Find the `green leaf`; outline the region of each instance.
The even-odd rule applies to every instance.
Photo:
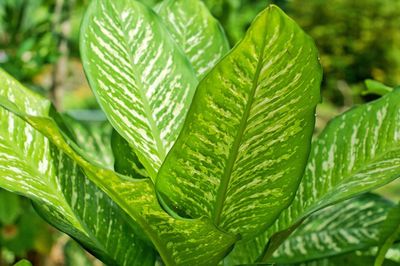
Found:
[[[90,159],[110,169],[113,169],[114,160],[112,151],[111,146],[111,140],[112,126],[106,121],[97,120],[89,119],[77,119],[70,115],[66,114],[62,116],[64,120],[74,134],[77,144],[84,150],[86,155],[90,157]]]
[[[259,15],[253,23],[243,41],[216,65],[200,83],[180,136],[168,155],[157,177],[157,188],[162,199],[168,207],[179,214],[194,217],[206,216],[211,218],[215,224],[226,231],[247,237],[261,233],[274,221],[282,210],[291,202],[304,169],[309,150],[311,137],[314,125],[314,111],[319,98],[319,86],[321,78],[321,71],[315,47],[311,39],[289,18],[277,7],[271,6]]]
[[[400,238],[400,203],[398,203],[395,208],[393,208],[387,216],[385,222],[381,228],[381,234],[382,242],[378,251],[374,266],[378,266],[383,265],[385,258],[386,254],[392,246],[394,242]]]
[[[118,173],[136,178],[144,178],[149,177],[148,173],[147,173],[133,149],[126,140],[122,137],[114,130],[112,133],[111,141],[112,149],[115,160],[114,166],[114,170]]]
[[[124,210],[130,224],[141,237],[142,235],[152,243],[159,253],[164,262],[168,265],[211,265],[215,264],[224,257],[232,245],[236,241],[236,237],[220,231],[206,219],[190,220],[170,217],[160,206],[152,182],[148,179],[137,180],[119,175],[108,169],[98,167],[92,164],[82,157],[83,152],[68,136],[65,132],[61,131],[53,117],[47,114],[31,115],[24,112],[11,102],[0,97],[0,105],[22,118],[45,136],[84,170],[86,176],[111,198],[115,204]],[[137,249],[137,245],[127,244],[123,246],[132,251]],[[140,256],[131,256],[124,254],[132,259],[141,258]],[[96,206],[96,200],[86,201]],[[94,195],[94,200],[102,197]],[[119,213],[115,213],[120,217],[125,217]],[[96,211],[92,206],[89,210]],[[111,220],[107,218],[104,220],[110,222]],[[108,234],[107,229],[103,233]],[[95,227],[96,223],[90,225]]]
[[[369,94],[375,94],[383,96],[384,95],[393,91],[393,88],[387,86],[377,81],[368,79],[364,81],[366,82],[365,83],[367,90],[363,92],[364,95]]]
[[[19,196],[15,194],[9,192],[2,189],[0,189],[0,224],[7,225],[14,223],[18,216],[20,215],[21,211]]]
[[[197,84],[197,79],[194,71],[185,55],[173,40],[160,18],[149,8],[138,2],[125,0],[115,2],[110,0],[93,0],[89,6],[81,28],[81,51],[84,68],[91,86],[110,122],[118,132],[134,149],[138,157],[154,181],[156,173],[170,148],[178,136]]]
[[[345,265],[358,266],[362,266],[373,265],[374,261],[373,255],[368,254],[364,254],[364,252],[358,251],[346,254],[315,260],[306,262],[291,264],[277,264],[277,266],[332,266]],[[390,260],[385,262],[384,266],[399,266],[398,261]]]
[[[22,260],[18,261],[15,265],[14,263],[14,266],[32,266],[32,264],[27,260]]]
[[[354,108],[331,121],[314,143],[306,171],[296,196],[290,207],[283,212],[274,226],[264,237],[269,238],[273,233],[288,230],[302,220],[314,212],[325,207],[389,183],[400,176],[400,90],[396,90],[373,102]],[[284,239],[277,237],[273,237],[270,243],[270,248],[265,255],[265,259],[271,255],[273,251]]]
[[[78,165],[67,157],[37,131],[30,126],[24,121],[0,107],[0,187],[25,196],[33,200],[36,209],[48,222],[76,239],[107,263],[113,264],[148,265],[154,263],[155,255],[153,250],[142,240],[137,238],[129,224],[123,218],[123,213],[119,207],[90,181],[86,178]],[[22,86],[0,69],[0,94],[2,102],[6,103],[5,96],[19,106],[21,112],[28,112],[34,115],[46,115],[52,111],[50,102],[31,92]],[[143,258],[140,262],[134,260],[139,257]]]
[[[219,59],[229,51],[229,44],[222,28],[218,21],[212,15],[202,1],[198,0],[163,0],[155,9],[166,25],[173,38],[182,49],[186,55],[196,72],[196,74],[201,80],[208,71],[212,69]]]
[[[380,242],[381,228],[389,211],[393,211],[393,203],[388,201],[381,197],[373,194],[365,194],[357,198],[348,200],[339,204],[334,205],[318,212],[312,215],[304,221],[302,225],[278,248],[271,259],[276,263],[294,263],[318,259],[341,254],[374,246]]]

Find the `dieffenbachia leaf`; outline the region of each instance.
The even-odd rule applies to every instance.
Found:
[[[333,256],[321,259],[304,262],[300,263],[288,264],[273,264],[279,266],[336,266],[341,265],[362,266],[373,265],[375,257],[375,253],[360,251],[350,252],[350,253]],[[400,262],[399,257],[400,253],[400,249],[392,249],[391,251],[392,253],[387,256],[384,266],[398,266]],[[398,254],[392,254],[396,252]]]
[[[158,202],[152,181],[148,179],[134,179],[119,175],[110,170],[93,165],[82,156],[83,152],[58,126],[55,120],[49,114],[41,113],[35,116],[28,114],[6,99],[0,97],[0,105],[22,118],[51,141],[61,151],[67,155],[84,170],[86,176],[111,198],[117,206],[123,209],[131,226],[145,239],[150,240],[159,253],[164,262],[168,265],[213,265],[223,258],[236,240],[236,237],[220,231],[207,219],[190,220],[172,217],[162,209]],[[124,246],[130,250],[136,250],[137,246],[132,244]],[[95,204],[96,200],[89,200],[90,204]],[[130,259],[141,258],[137,256]],[[85,199],[83,196],[77,199]],[[103,233],[108,234],[107,229]]]
[[[161,20],[151,9],[136,1],[123,0],[119,1],[105,0],[93,0],[89,6],[81,27],[81,51],[84,68],[91,86],[110,122],[120,135],[125,138],[134,149],[150,176],[154,179],[157,171],[165,156],[177,137],[181,128],[197,84],[197,79],[194,71],[186,57],[172,38]]]
[[[131,227],[121,218],[123,213],[117,205],[91,182],[85,178],[79,166],[61,152],[37,131],[24,121],[0,107],[0,187],[27,197],[33,200],[35,207],[43,217],[53,225],[72,236],[107,263],[122,265],[150,265],[154,263],[156,253],[148,245],[134,235]],[[0,96],[13,101],[24,112],[34,115],[46,115],[52,111],[50,102],[31,92],[22,86],[0,69]],[[137,261],[136,257],[144,260]]]
[[[157,177],[157,189],[166,205],[174,211],[193,217],[207,216],[211,218],[215,224],[227,231],[247,237],[261,232],[276,219],[279,214],[292,200],[300,178],[303,174],[314,124],[314,111],[319,98],[319,86],[321,78],[321,71],[315,47],[311,39],[289,18],[278,7],[272,6],[261,13],[253,23],[243,41],[216,65],[201,82],[198,88],[180,136],[168,155]]]
[[[111,141],[112,149],[115,160],[114,165],[114,170],[118,173],[136,178],[144,178],[149,177],[147,172],[144,168],[136,154],[133,149],[125,139],[121,136],[115,130],[112,132]]]
[[[279,264],[292,263],[314,260],[328,256],[334,256],[345,253],[378,245],[381,237],[381,228],[388,213],[393,210],[393,203],[373,194],[365,194],[354,199],[350,199],[346,201],[319,211],[306,219],[296,230],[277,250],[271,260],[272,261]],[[234,249],[224,260],[224,265],[228,266],[233,265],[253,263],[258,259],[267,241],[265,238],[258,237],[253,240],[245,242],[240,241],[236,244]]]
[[[292,229],[294,225],[314,212],[327,206],[386,184],[400,176],[400,89],[394,91],[373,102],[354,108],[331,121],[314,143],[306,171],[294,200],[290,207],[283,212],[279,219],[264,237],[268,238],[274,233]],[[273,251],[283,240],[280,236],[271,238],[270,246],[265,255],[265,260],[271,255]]]
[[[219,60],[219,59],[229,51],[229,44],[222,28],[218,21],[213,17],[203,2],[199,0],[165,0],[154,9],[166,24],[173,38],[183,50],[196,72],[200,80]]]
[[[366,194],[359,197],[331,206],[312,215],[304,221],[302,225],[278,248],[271,259],[275,263],[294,263],[318,259],[341,254],[378,245],[381,237],[381,229],[388,214],[393,211],[393,203],[379,196],[372,194]]]
[[[377,255],[376,260],[374,266],[378,266],[382,265],[385,259],[386,254],[392,246],[394,242],[400,238],[400,203],[398,203],[395,208],[392,209],[387,216],[384,224],[382,225],[380,235],[382,243],[380,245]]]
[[[111,144],[111,138],[112,128],[110,124],[106,121],[89,120],[87,119],[80,120],[66,114],[63,117],[69,128],[74,134],[77,144],[84,150],[86,155],[88,156],[94,161],[108,168],[113,169],[114,159],[112,155]]]

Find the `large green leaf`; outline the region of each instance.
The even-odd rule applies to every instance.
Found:
[[[138,2],[125,0],[118,1],[104,0],[93,0],[88,8],[81,29],[81,50],[83,64],[90,84],[99,102],[111,123],[121,136],[125,138],[135,150],[139,158],[152,178],[155,178],[156,172],[176,138],[181,127],[198,81],[194,71],[183,53],[174,41],[158,16],[149,8]]]
[[[223,258],[237,238],[221,231],[206,219],[190,220],[172,217],[163,210],[158,202],[153,184],[149,179],[136,180],[125,176],[121,176],[110,170],[93,165],[82,156],[83,152],[59,127],[51,114],[38,114],[37,116],[28,114],[6,99],[0,97],[0,105],[16,114],[38,130],[70,158],[84,170],[86,176],[109,196],[115,204],[124,210],[131,225],[139,235],[151,241],[163,260],[168,265],[213,265]],[[93,199],[88,201],[96,207],[96,201],[100,196],[93,195]],[[136,245],[132,244],[124,246],[130,250],[136,250]],[[140,258],[138,255],[130,259]],[[90,208],[94,213],[96,208]],[[105,222],[111,222],[106,217]],[[97,224],[91,224],[95,229]],[[107,229],[101,232],[107,234]],[[121,217],[125,215],[117,214]]]
[[[386,184],[400,176],[400,90],[396,90],[375,101],[355,108],[332,120],[314,143],[306,171],[296,196],[290,207],[282,213],[279,219],[271,230],[263,237],[267,238],[278,231],[291,230],[302,220],[314,212],[327,206]],[[265,255],[266,260],[273,251],[284,239],[276,234],[270,243],[270,247]]]
[[[244,237],[260,233],[275,220],[281,211],[291,202],[303,172],[309,151],[311,137],[314,125],[314,111],[319,98],[319,85],[321,78],[321,71],[315,47],[311,39],[289,18],[277,7],[271,6],[259,15],[253,23],[243,41],[230,52],[200,83],[181,134],[160,170],[157,181],[157,189],[166,205],[178,213],[183,213],[191,217],[208,216],[220,227],[227,231],[240,234]]]
[[[307,261],[345,253],[378,245],[381,237],[381,229],[388,214],[393,208],[393,203],[373,194],[366,194],[357,198],[348,200],[320,211],[310,216],[278,249],[273,255],[272,260],[277,263],[293,263]]]
[[[166,24],[173,38],[183,50],[196,72],[196,74],[200,79],[211,69],[212,69],[218,60],[229,51],[229,45],[224,32],[218,21],[211,15],[208,9],[201,0],[164,0],[161,4],[156,7],[156,11]]]
[[[375,263],[375,266],[379,266],[383,264],[386,254],[390,249],[395,241],[400,239],[400,203],[398,203],[395,208],[393,208],[387,216],[384,224],[382,225],[380,234],[381,240],[380,247],[378,251],[377,256]]]
[[[30,126],[24,121],[0,107],[0,187],[25,196],[33,200],[36,208],[43,217],[56,227],[75,238],[107,263],[122,265],[127,264],[132,265],[153,264],[156,253],[141,240],[134,236],[133,229],[123,220],[123,213],[118,206],[91,182],[85,178],[79,166],[61,152],[37,131]],[[50,102],[29,91],[0,70],[0,95],[9,99],[16,103],[22,111],[35,115],[45,115],[52,111]]]

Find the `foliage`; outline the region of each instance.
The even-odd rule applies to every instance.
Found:
[[[400,1],[384,0],[351,1],[343,0],[335,0],[331,1],[317,0],[305,1],[295,0],[288,2],[288,11],[310,35],[314,38],[321,53],[321,62],[324,67],[326,96],[339,104],[344,104],[341,95],[339,81],[344,81],[353,86],[353,94],[357,93],[353,85],[358,85],[359,92],[363,80],[370,78],[394,86],[400,84],[400,34],[399,28],[400,22]]]
[[[30,91],[5,72],[0,70],[0,187],[30,198],[37,212],[51,224],[71,236],[104,263],[112,265],[154,265],[158,259],[167,265],[216,265],[221,262],[226,265],[260,262],[300,263],[304,261],[325,259],[370,248],[380,244],[387,232],[378,230],[386,218],[392,220],[393,204],[370,194],[351,199],[373,189],[384,185],[400,176],[400,90],[394,89],[376,101],[356,107],[334,119],[311,145],[315,119],[315,109],[320,99],[321,69],[316,48],[311,38],[291,19],[276,6],[269,6],[256,17],[242,40],[230,52],[226,37],[219,24],[199,0],[166,0],[152,9],[136,1],[93,0],[89,6],[82,24],[80,46],[83,63],[90,85],[110,124],[105,121],[83,121],[73,116],[59,114],[48,100]],[[364,224],[362,220],[349,221],[349,213],[355,212],[371,221]],[[342,218],[332,220],[335,215]]]

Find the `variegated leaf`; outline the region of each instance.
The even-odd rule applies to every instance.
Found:
[[[381,237],[381,229],[388,214],[393,210],[394,204],[391,202],[379,196],[372,194],[366,194],[357,198],[348,200],[339,204],[329,207],[314,214],[307,218],[303,223],[278,249],[274,254],[271,260],[277,263],[294,263],[318,259],[341,254],[378,245]]]
[[[166,24],[173,38],[182,49],[191,63],[197,74],[200,80],[219,60],[219,59],[229,51],[229,44],[222,28],[218,21],[213,17],[204,3],[200,0],[163,0],[155,9]]]
[[[64,120],[74,134],[77,144],[84,149],[87,156],[92,160],[110,169],[113,169],[114,159],[112,154],[111,145],[111,139],[112,127],[107,121],[90,119],[79,119],[75,118],[71,115],[67,115],[62,116]]]
[[[277,7],[271,6],[259,15],[252,25],[243,41],[230,52],[200,83],[181,134],[164,163],[157,178],[157,188],[165,204],[174,211],[193,217],[207,216],[211,218],[215,224],[227,231],[247,237],[261,232],[276,219],[280,212],[291,202],[304,169],[309,150],[311,137],[314,125],[314,111],[319,98],[319,86],[321,78],[321,71],[315,47],[311,39],[289,18]]]
[[[314,143],[306,171],[296,196],[291,206],[282,213],[279,219],[264,237],[268,238],[274,233],[291,229],[297,223],[314,212],[327,206],[386,184],[400,176],[400,90],[396,90],[373,102],[354,108],[331,121]],[[266,260],[283,239],[279,237],[272,237],[269,250],[265,255]]]
[[[343,265],[348,266],[346,265],[357,266],[369,266],[374,264],[375,252],[355,251],[350,253],[338,255],[339,256],[333,256],[321,259],[304,262],[300,263],[290,264],[276,264],[276,266],[334,266]],[[400,263],[399,257],[400,253],[400,249],[398,248],[396,249],[391,249],[391,254],[388,255],[386,260],[384,266],[398,266]]]
[[[135,236],[131,227],[124,221],[121,209],[108,197],[91,182],[85,178],[79,166],[61,152],[37,131],[18,117],[0,107],[0,187],[25,196],[33,200],[34,205],[40,214],[53,225],[75,238],[105,262],[110,264],[125,265],[150,265],[154,263],[155,255],[153,249]],[[18,105],[20,109],[33,115],[44,115],[52,111],[50,102],[27,90],[0,69],[0,96],[8,98]]]
[[[125,176],[121,176],[110,170],[95,166],[82,157],[83,152],[58,126],[55,120],[47,114],[39,114],[39,116],[29,115],[8,100],[0,97],[0,105],[22,118],[45,136],[84,170],[86,176],[110,197],[116,205],[123,209],[128,216],[127,218],[132,228],[146,239],[150,240],[159,253],[164,262],[168,265],[213,265],[222,259],[236,240],[235,237],[219,230],[206,219],[191,220],[172,217],[163,210],[159,204],[153,184],[150,179],[135,180]],[[126,248],[134,250],[135,245],[126,245]]]
[[[393,208],[387,216],[385,221],[381,227],[380,236],[380,244],[375,263],[374,265],[377,266],[383,265],[387,253],[388,253],[394,242],[400,240],[400,203],[398,203],[395,208]]]
[[[90,5],[85,16],[81,29],[81,47],[82,59],[89,82],[102,108],[113,126],[132,146],[149,174],[153,179],[165,156],[177,137],[182,125],[197,84],[197,79],[195,73],[185,55],[173,40],[160,18],[149,8],[138,2],[125,0],[118,1],[104,0],[93,0]]]

